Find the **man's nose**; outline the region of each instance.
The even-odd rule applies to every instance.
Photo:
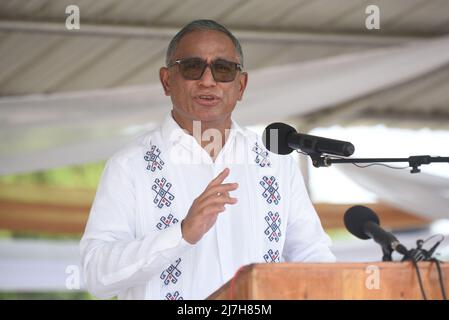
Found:
[[[208,65],[205,70],[202,76],[199,80],[199,85],[202,85],[208,87],[217,85],[216,84],[216,82],[213,76],[210,65]]]

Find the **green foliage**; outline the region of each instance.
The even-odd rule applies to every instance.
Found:
[[[81,165],[58,168],[42,171],[24,174],[19,174],[4,176],[0,176],[0,200],[13,201],[20,203],[45,203],[75,205],[89,205],[91,202],[102,173],[106,161],[92,163]],[[27,239],[46,239],[61,240],[72,239],[78,240],[82,236],[78,234],[54,234],[30,232],[26,231],[20,232],[9,230],[5,230],[0,228],[0,239],[16,238]],[[7,213],[4,208],[0,207],[0,223],[1,223],[1,213]]]
[[[0,240],[3,239],[8,239],[13,238],[13,231],[8,230],[4,230],[0,229]]]
[[[84,291],[72,291],[74,292],[67,291],[62,292],[0,292],[0,300],[97,300],[95,297]],[[110,300],[114,300],[117,298],[113,298]]]
[[[40,233],[34,232],[16,231],[6,230],[0,229],[0,240],[5,239],[34,239],[57,240],[75,240],[80,241],[82,234],[67,234],[63,233],[59,234],[51,233]]]
[[[81,165],[65,167],[30,173],[2,176],[0,176],[0,183],[5,184],[29,184],[64,187],[85,188],[91,188],[95,189],[98,183],[105,164],[105,161],[96,163],[92,163]]]

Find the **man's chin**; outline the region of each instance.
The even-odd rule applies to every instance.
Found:
[[[211,122],[217,122],[222,121],[230,117],[232,113],[233,109],[229,110],[225,110],[225,109],[222,105],[213,107],[206,107],[193,103],[189,109],[182,112],[185,118],[189,118],[194,121]]]
[[[211,122],[216,122],[223,121],[227,119],[231,116],[232,112],[233,111],[226,111],[222,109],[216,109],[212,110],[202,110],[196,113],[196,117],[194,117],[200,121]]]

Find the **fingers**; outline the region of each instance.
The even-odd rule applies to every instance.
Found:
[[[229,174],[229,168],[225,168],[219,175],[210,182],[206,188],[206,189],[210,187],[210,186],[219,185],[220,185]]]
[[[211,208],[223,208],[223,210],[213,210],[210,212],[217,212],[224,211],[224,204],[233,204],[237,203],[237,198],[230,197],[229,192],[234,190],[238,188],[238,183],[222,183],[229,174],[229,169],[225,168],[221,173],[208,184],[206,188],[200,196],[195,200],[196,204],[198,210],[205,212],[205,211],[209,212]]]
[[[198,208],[202,209],[210,205],[221,204],[223,205],[228,204],[236,204],[237,202],[237,198],[230,197],[229,194],[224,193],[218,196],[216,195],[211,195],[202,201]]]
[[[225,211],[225,209],[224,205],[220,204],[216,204],[218,205],[209,206],[205,209],[205,213],[208,214],[217,214]]]
[[[238,188],[238,183],[223,183],[226,178],[229,174],[229,169],[225,168],[220,174],[212,180],[210,182],[205,189],[193,202],[186,217],[181,225],[182,233],[184,239],[193,244],[199,241],[204,234],[213,226],[219,213],[225,211],[225,204],[236,204],[238,199],[230,197],[229,192]]]
[[[201,194],[200,198],[205,198],[211,195],[217,194],[218,193],[222,193],[232,191],[238,188],[238,184],[236,183],[225,183],[227,184],[222,184],[215,186],[210,187],[205,189],[205,191]]]
[[[238,200],[236,199],[238,198],[230,197],[229,192],[224,192],[219,195],[215,194],[210,195],[203,200],[199,205],[199,209],[202,210],[210,206],[214,206],[218,205],[223,206],[226,204],[236,204]]]

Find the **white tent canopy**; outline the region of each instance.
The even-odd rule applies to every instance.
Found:
[[[424,173],[411,174],[409,170],[396,170],[380,166],[373,166],[365,168],[359,168],[349,164],[339,164],[337,168],[352,180],[367,190],[375,194],[381,202],[388,203],[394,207],[399,208],[407,212],[413,213],[432,220],[449,218],[449,179]],[[443,163],[439,165],[449,165]]]
[[[107,158],[117,149],[132,138],[160,122],[163,116],[170,108],[170,100],[164,96],[159,84],[154,85],[71,93],[40,94],[27,96],[0,98],[1,122],[0,175],[46,169],[59,166],[78,164]],[[412,82],[449,65],[449,36],[430,40],[423,40],[395,47],[390,47],[300,63],[262,69],[250,73],[249,83],[244,101],[236,107],[235,119],[244,125],[263,123],[303,116],[379,93],[386,89]]]

